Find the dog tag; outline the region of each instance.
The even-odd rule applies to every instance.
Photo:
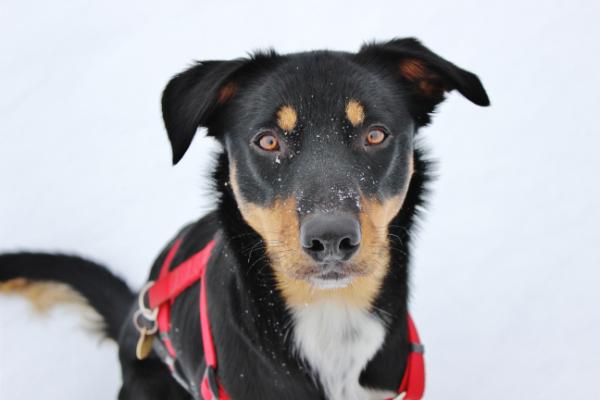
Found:
[[[152,350],[154,337],[154,334],[148,334],[148,330],[144,327],[141,331],[137,344],[136,349],[136,356],[139,360],[143,360],[148,357],[148,356]]]

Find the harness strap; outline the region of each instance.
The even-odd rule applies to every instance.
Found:
[[[206,368],[199,386],[201,398],[205,400],[230,400],[229,396],[217,380],[217,358],[210,324],[206,291],[206,281],[204,277],[208,261],[216,242],[212,239],[203,249],[176,267],[171,269],[172,262],[183,240],[178,239],[167,253],[157,280],[148,291],[149,307],[153,309],[159,308],[157,321],[161,338],[171,358],[171,363],[167,363],[177,378],[177,372],[173,366],[176,354],[169,335],[171,325],[170,318],[170,308],[176,297],[193,284],[200,281],[200,296],[199,307],[202,341]],[[425,386],[424,348],[421,342],[415,325],[409,313],[407,317],[408,339],[411,347],[402,381],[398,392],[403,400],[422,400]]]
[[[206,280],[202,280],[200,292],[200,319],[203,348],[206,362],[208,367],[216,368],[217,364],[216,352],[215,352],[208,314],[208,308],[206,292]]]
[[[157,318],[158,327],[160,336],[169,354],[173,358],[177,357],[169,335],[171,324],[170,309],[174,299],[169,300],[171,301],[161,303],[159,307],[159,312]],[[183,240],[178,239],[169,250],[162,265],[159,275],[159,281],[163,281],[169,274],[173,259],[177,252]],[[170,369],[173,371],[174,365],[172,362],[168,364]],[[149,294],[151,296],[152,289],[151,287]],[[151,300],[149,304],[153,304]]]
[[[158,323],[160,335],[170,356],[175,360],[176,354],[169,335],[170,329],[170,308],[176,298],[186,289],[195,283],[200,281],[200,322],[206,369],[200,384],[200,394],[204,400],[229,400],[229,396],[218,382],[216,376],[217,360],[208,313],[208,306],[206,298],[206,285],[204,277],[206,269],[215,241],[211,240],[203,249],[173,269],[171,267],[173,259],[183,241],[179,238],[172,246],[164,260],[158,279],[148,291],[149,309],[159,308]],[[171,372],[176,372],[171,366]]]
[[[148,291],[149,301],[149,307],[153,309],[169,301],[174,299],[186,289],[204,276],[205,268],[215,243],[213,239],[200,251],[182,263],[174,269],[170,270],[158,280],[154,284]],[[177,248],[175,248],[180,241],[177,241],[172,250]]]
[[[411,347],[403,378],[398,393],[406,393],[402,400],[419,400],[423,398],[425,386],[424,346],[421,344],[418,332],[410,314],[407,314],[408,339]]]
[[[206,365],[206,369],[200,385],[200,389],[202,396],[205,400],[229,400],[229,397],[223,388],[218,382],[216,376],[217,360],[212,333],[210,325],[206,292],[206,280],[202,278],[200,290],[200,319],[203,347]]]

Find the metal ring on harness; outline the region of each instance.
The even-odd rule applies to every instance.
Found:
[[[148,281],[142,288],[138,297],[138,306],[139,310],[145,318],[149,321],[156,321],[158,314],[158,308],[151,309],[145,305],[145,300],[146,294],[149,290],[155,283],[154,281]]]
[[[146,318],[142,310],[138,309],[134,314],[133,319],[133,323],[137,331],[141,333],[145,330],[145,335],[154,335],[158,330],[158,325],[156,320],[150,320]],[[151,323],[151,327],[149,328],[141,324],[139,320],[140,316],[144,318],[147,321]]]

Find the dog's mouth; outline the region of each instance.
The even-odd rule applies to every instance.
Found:
[[[301,273],[297,274],[296,278],[306,281],[315,289],[340,289],[349,286],[356,277],[365,275],[364,271],[360,271],[354,263],[346,262],[335,262],[333,263],[316,263]]]
[[[344,288],[350,285],[354,278],[351,274],[346,274],[335,272],[331,272],[329,273],[323,274],[311,277],[308,280],[312,287],[316,289],[339,289]]]

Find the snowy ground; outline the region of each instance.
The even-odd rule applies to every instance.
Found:
[[[213,143],[206,139],[196,140],[183,162],[173,169],[159,111],[159,94],[167,79],[194,59],[234,58],[256,48],[273,46],[284,52],[326,47],[353,51],[365,40],[414,35],[452,61],[481,75],[494,107],[481,110],[453,93],[423,136],[440,164],[430,206],[415,249],[412,308],[427,346],[428,399],[599,399],[600,353],[600,291],[600,184],[600,133],[598,129],[600,3],[592,1],[506,1],[483,5],[480,1],[390,2],[232,2],[134,1],[58,2],[3,0],[0,12],[0,179],[0,250],[31,249],[74,251],[107,263],[136,287],[141,284],[158,250],[180,225],[204,213],[212,205],[203,181]],[[120,379],[115,346],[87,334],[78,315],[63,307],[42,318],[34,315],[22,299],[0,297],[0,399],[76,399],[109,399],[115,397]]]

